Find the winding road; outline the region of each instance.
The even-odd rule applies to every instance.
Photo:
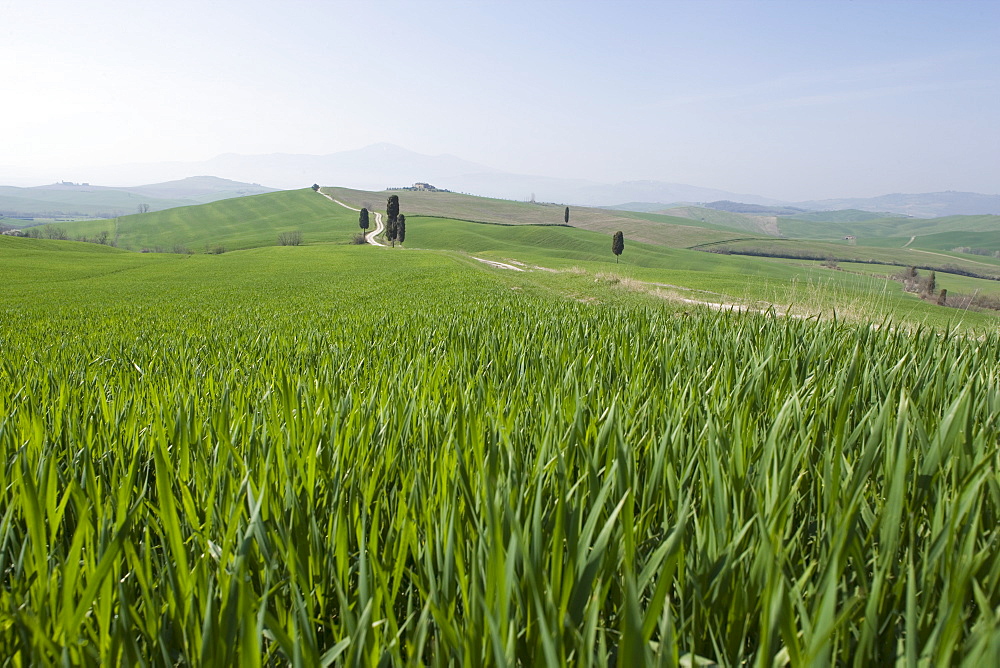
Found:
[[[368,244],[385,247],[385,245],[375,240],[375,237],[383,232],[385,228],[382,221],[382,213],[372,211],[370,213],[374,214],[375,220],[375,229],[365,235],[365,240]],[[321,191],[316,191],[331,201],[350,210],[360,212],[360,209],[352,207],[344,203]]]

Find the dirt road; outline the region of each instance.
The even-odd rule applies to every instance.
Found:
[[[375,237],[383,232],[385,228],[382,221],[382,214],[378,212],[371,212],[375,218],[375,229],[365,235],[365,240],[368,244],[385,247],[385,245],[375,240]],[[321,191],[316,191],[331,201],[350,210],[360,212],[360,209],[352,207],[344,203]]]

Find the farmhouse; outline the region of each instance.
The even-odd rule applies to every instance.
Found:
[[[418,182],[408,187],[391,187],[386,189],[390,191],[397,190],[415,191],[434,192],[451,192],[447,190],[438,188],[426,182]]]

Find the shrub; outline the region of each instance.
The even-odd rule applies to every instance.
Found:
[[[283,232],[278,235],[278,244],[284,246],[298,246],[302,244],[302,235],[301,231],[291,231],[289,232]]]

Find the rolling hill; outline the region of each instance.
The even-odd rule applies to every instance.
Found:
[[[938,239],[933,247],[941,247],[940,243],[950,234],[977,233],[991,234],[1000,230],[1000,216],[990,215],[952,216],[937,218],[886,217],[853,221],[844,220],[836,221],[805,220],[797,217],[780,219],[779,226],[784,236],[795,238],[818,239],[841,239],[847,236],[855,236],[859,245],[875,239],[894,238],[898,242],[894,245],[902,246],[905,242],[920,247],[924,236],[935,235]],[[951,247],[967,245],[968,238],[957,238]],[[916,237],[911,243],[909,237]]]
[[[53,226],[65,231],[69,238],[93,238],[104,232],[122,248],[133,250],[148,250],[190,252],[207,252],[277,245],[277,236],[284,232],[303,232],[305,243],[328,242],[346,242],[357,229],[357,213],[335,206],[309,189],[296,191],[280,191],[148,213],[123,216],[115,220],[100,220],[60,223]]]
[[[627,238],[648,243],[677,247],[687,247],[711,241],[719,241],[739,235],[739,230],[712,223],[656,214],[608,210],[586,207],[570,207],[570,225],[582,229],[609,234],[621,229]],[[410,214],[443,218],[451,218],[486,223],[513,225],[564,225],[564,205],[522,202],[479,197],[455,193],[408,191],[399,194],[403,211],[409,218]],[[356,208],[365,207],[376,210],[384,209],[384,203],[390,191],[375,192],[325,186],[322,191]]]
[[[665,215],[674,216],[714,224],[755,234],[778,236],[780,232],[778,225],[778,217],[771,215],[755,215],[725,211],[711,208],[692,206],[685,206],[666,209],[656,212]]]
[[[600,272],[624,270],[648,293],[668,288],[695,301],[792,305],[811,310],[825,304],[843,315],[845,299],[873,317],[879,312],[918,313],[923,319],[944,317],[887,277],[910,265],[938,270],[940,286],[955,290],[971,287],[983,293],[995,294],[1000,279],[1000,260],[951,252],[941,237],[935,247],[902,246],[899,236],[870,237],[883,243],[862,244],[840,240],[781,239],[762,234],[753,217],[708,209],[689,208],[688,216],[714,212],[711,220],[646,213],[570,207],[570,225],[563,224],[564,206],[474,197],[455,193],[396,191],[408,220],[405,250],[423,249],[464,254],[561,273],[579,271],[599,277]],[[104,232],[122,248],[183,253],[214,253],[276,246],[280,233],[298,231],[307,246],[350,244],[359,231],[357,213],[322,196],[326,193],[349,206],[380,211],[389,193],[325,187],[320,194],[307,189],[271,193],[106,220],[54,224],[70,238],[92,238]],[[797,222],[805,227],[920,225],[929,232],[965,224],[986,229],[995,222],[989,217],[937,221],[897,218],[851,223]],[[619,229],[625,232],[626,251],[620,268],[611,260],[610,233]],[[865,263],[862,270],[832,271],[819,263],[826,259]],[[804,297],[801,285],[829,286]],[[873,311],[872,300],[884,300]]]
[[[63,182],[50,185],[24,188],[0,185],[0,214],[20,219],[109,218],[136,212],[140,205],[147,205],[150,211],[155,211],[274,191],[274,189],[254,184],[238,182],[211,176],[197,176],[169,182],[131,187],[111,187]]]

